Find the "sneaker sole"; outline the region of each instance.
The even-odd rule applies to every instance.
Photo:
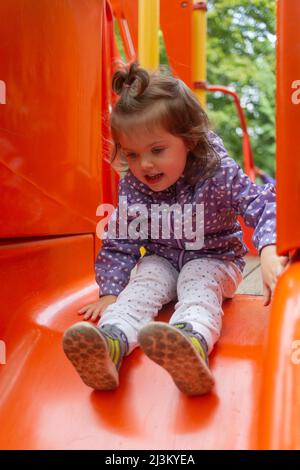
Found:
[[[69,328],[65,333],[63,339],[63,349],[66,355],[73,365],[83,381],[86,385],[96,390],[113,390],[117,388],[119,384],[118,372],[114,364],[109,355],[108,348],[105,338],[96,327],[88,323],[80,322]]]
[[[171,376],[179,390],[185,394],[190,395],[202,395],[208,393],[212,388],[214,384],[214,379],[211,372],[197,351],[187,337],[179,330],[163,322],[156,322],[143,327],[138,336],[139,343],[146,355],[153,361],[164,368]]]

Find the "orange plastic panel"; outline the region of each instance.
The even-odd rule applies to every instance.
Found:
[[[181,78],[189,87],[193,89],[192,76],[192,17],[193,5],[192,1],[173,0],[171,3],[169,0],[160,0],[161,10],[161,28],[163,32],[164,39],[169,63],[172,71],[175,75]]]
[[[111,141],[109,125],[109,109],[116,98],[112,92],[111,82],[113,70],[113,63],[118,54],[115,42],[113,12],[109,2],[103,2],[102,27],[102,55],[101,60],[102,68],[101,107],[100,111],[102,115],[101,124],[102,152],[102,173],[99,180],[105,203],[117,204],[117,189],[119,177],[114,171],[109,163],[111,147]]]
[[[193,5],[191,1],[184,2],[180,0],[160,0],[160,26],[163,33],[168,59],[172,72],[186,82],[188,86],[192,87],[191,64],[192,57],[191,53],[192,41],[192,16]],[[138,50],[138,0],[111,0],[114,14],[117,20],[124,45],[127,60],[132,60],[135,56]],[[130,48],[125,38],[125,33],[128,28],[132,42],[133,48]]]
[[[265,355],[263,385],[260,406],[260,447],[274,449],[300,449],[300,366],[300,260],[292,264],[280,279],[277,286],[272,309]]]
[[[127,62],[136,59],[137,55],[138,47],[138,0],[111,0],[111,4],[113,9],[113,13],[116,19],[118,24],[119,30],[123,43],[125,53]]]
[[[300,220],[299,216],[300,206],[300,141],[299,137],[300,115],[300,31],[299,27],[300,15],[300,0],[278,0],[277,31],[278,36],[277,47],[277,160],[278,204],[278,252],[282,254],[300,247]]]
[[[104,189],[100,184],[103,168],[101,131],[104,111],[108,109],[106,85],[104,80],[110,65],[109,56],[102,63],[102,56],[108,47],[109,35],[102,33],[107,22],[105,2],[101,0],[55,2],[48,0],[41,2],[25,2],[21,0],[0,1],[0,42],[1,64],[0,78],[6,85],[6,104],[0,104],[0,181],[1,187],[0,210],[1,216],[0,237],[16,237],[95,232],[96,208],[101,201],[110,202],[115,191],[115,181],[110,167],[105,166]]]

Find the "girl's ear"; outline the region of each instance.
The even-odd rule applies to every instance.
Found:
[[[188,151],[193,151],[195,148],[198,142],[198,139],[196,135],[191,135],[190,133],[190,138],[187,140],[185,140],[185,144]]]
[[[188,141],[184,140],[184,142],[185,148],[187,152],[191,151],[194,147],[192,142],[190,141]]]
[[[188,151],[193,151],[196,146],[196,142],[189,142],[187,148]]]

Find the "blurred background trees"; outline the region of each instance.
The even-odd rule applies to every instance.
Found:
[[[232,88],[239,94],[246,116],[256,164],[258,166],[273,176],[275,172],[275,24],[275,14],[276,0],[208,0],[207,76],[208,84],[217,84]],[[231,98],[220,93],[209,93],[207,97],[207,111],[213,128],[222,138],[229,154],[236,160],[242,163],[241,130],[235,107]],[[160,31],[160,63],[168,65],[162,33]],[[119,35],[117,40],[122,52]]]
[[[249,131],[255,158],[255,164],[274,176],[275,161],[275,0],[208,0],[208,31],[207,64],[208,69],[207,78],[209,84],[218,84],[231,87],[237,91],[246,114]],[[212,124],[223,139],[226,147],[233,158],[240,161],[242,153],[241,144],[241,131],[234,105],[229,98],[221,94],[210,94],[208,96],[208,113]]]

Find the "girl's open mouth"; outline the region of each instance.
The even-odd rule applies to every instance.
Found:
[[[155,175],[149,176],[151,175],[145,175],[145,179],[148,180],[146,181],[152,184],[160,182],[160,181],[164,175],[163,173],[160,173]]]

